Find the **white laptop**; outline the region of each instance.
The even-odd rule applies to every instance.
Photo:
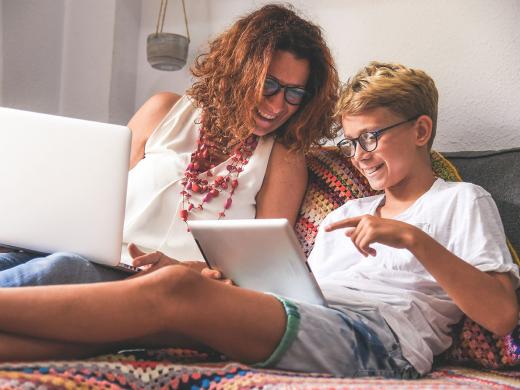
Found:
[[[209,267],[220,270],[226,278],[230,279],[239,286],[258,291],[272,293],[299,301],[326,306],[326,301],[308,265],[304,254],[291,226],[286,219],[244,219],[242,220],[220,220],[188,221],[188,226],[198,245]]]
[[[11,109],[0,107],[0,245],[46,253],[63,251],[76,253],[90,260],[105,265],[114,266],[120,263],[131,135],[128,127]]]

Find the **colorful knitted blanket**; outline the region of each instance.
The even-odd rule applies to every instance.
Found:
[[[422,379],[414,380],[394,380],[378,378],[335,378],[325,375],[309,374],[252,368],[238,363],[222,361],[219,356],[183,350],[135,351],[99,357],[94,359],[79,361],[61,361],[0,365],[0,389],[136,389],[313,389],[453,389],[457,388],[494,389],[520,389],[520,372],[516,371],[505,372],[493,370],[487,371],[448,366],[437,369]]]

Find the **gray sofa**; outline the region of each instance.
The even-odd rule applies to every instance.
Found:
[[[518,251],[520,248],[520,148],[514,148],[496,151],[466,152],[451,152],[443,153],[457,168],[464,181],[471,182],[479,185],[486,189],[493,197],[499,210],[504,226],[506,234],[513,246]]]

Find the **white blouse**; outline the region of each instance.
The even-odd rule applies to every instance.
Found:
[[[179,217],[182,206],[182,182],[185,170],[191,159],[191,153],[195,151],[200,131],[199,119],[201,112],[188,96],[183,96],[172,108],[151,135],[145,146],[145,157],[129,173],[123,241],[122,258],[124,262],[131,262],[126,245],[132,241],[144,251],[160,251],[171,257],[181,261],[192,260],[204,260],[191,235],[187,230],[187,224]],[[261,137],[254,152],[238,178],[239,184],[233,195],[231,207],[225,211],[225,219],[239,219],[256,218],[256,196],[261,187],[274,141],[273,136]],[[227,196],[223,193],[204,205],[204,210],[194,209],[189,213],[188,219],[217,219],[219,212],[223,211]],[[228,159],[212,169],[214,176],[227,174],[226,166],[230,163]],[[201,203],[203,195],[194,193],[191,201],[196,205]],[[208,178],[211,183],[214,178]],[[200,174],[203,179],[205,174]]]

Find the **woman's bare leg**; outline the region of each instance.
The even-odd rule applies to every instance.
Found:
[[[22,361],[44,359],[61,359],[82,358],[100,354],[108,353],[117,350],[117,346],[105,344],[104,345],[86,344],[73,343],[45,340],[24,336],[19,336],[8,334],[0,334],[0,361]]]
[[[0,290],[0,331],[50,340],[86,343],[129,343],[133,340],[144,339],[152,340],[155,335],[167,334],[174,340],[185,338],[217,350],[232,358],[247,362],[261,361],[270,355],[283,335],[286,319],[283,307],[275,297],[228,285],[206,278],[184,266],[170,266],[150,274],[130,280],[89,285],[54,286],[7,289]]]
[[[205,347],[186,338],[172,337],[168,334],[160,334],[122,343],[113,343],[95,344],[77,343],[40,339],[27,336],[21,336],[9,334],[0,334],[0,362],[9,361],[27,361],[47,359],[70,359],[91,357],[97,355],[110,353],[114,353],[123,348],[157,348],[173,346],[186,348],[197,349]]]

